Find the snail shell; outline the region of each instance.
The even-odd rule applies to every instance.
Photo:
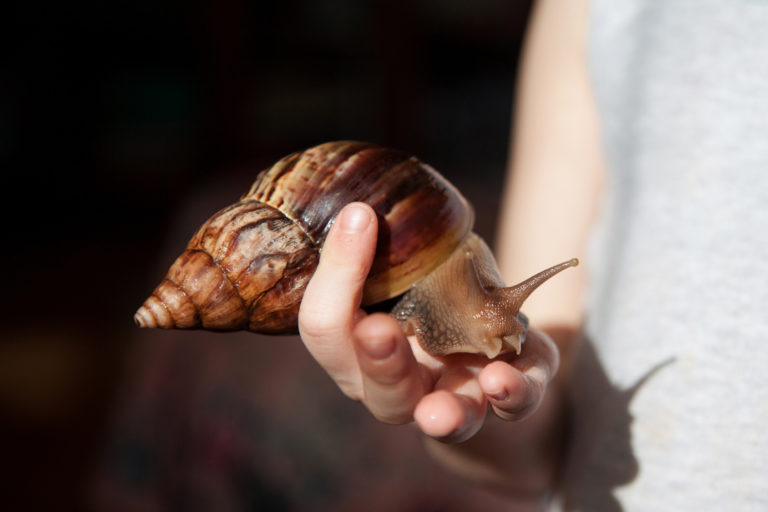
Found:
[[[541,273],[515,287],[505,288],[488,247],[471,231],[474,211],[458,190],[433,169],[417,159],[397,151],[362,142],[342,141],[324,144],[287,156],[262,173],[238,202],[217,212],[197,231],[160,284],[134,315],[135,323],[141,327],[246,330],[269,334],[296,333],[299,306],[304,290],[317,265],[322,245],[336,215],[349,202],[360,201],[370,204],[380,218],[377,250],[363,293],[363,305],[374,304],[406,293],[392,312],[409,334],[416,336],[427,351],[437,355],[459,352],[480,352],[492,357],[506,350],[519,350],[525,333],[525,320],[518,312],[523,300],[542,282],[576,261],[572,260]]]

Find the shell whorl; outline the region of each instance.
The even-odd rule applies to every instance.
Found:
[[[322,245],[333,220],[344,205],[354,201],[366,202],[378,213],[380,224],[376,255],[364,292],[364,303],[372,304],[398,295],[419,279],[434,270],[467,236],[473,225],[473,213],[470,205],[451,184],[429,166],[403,153],[367,143],[344,141],[323,144],[284,158],[260,175],[244,198],[256,200],[276,207],[299,226],[316,243]]]
[[[251,200],[244,200],[220,211],[202,226],[170,269],[166,277],[136,314],[136,324],[148,327],[177,328],[202,328],[214,330],[228,330],[249,329],[267,333],[292,332],[295,328],[295,322],[302,291],[317,264],[318,256],[315,244],[292,222],[271,206]]]
[[[435,171],[415,158],[399,152],[366,143],[344,141],[323,144],[285,157],[259,175],[250,189],[237,203],[218,212],[199,229],[161,283],[134,316],[135,322],[142,327],[201,328],[216,330],[246,329],[266,333],[295,332],[298,309],[304,289],[316,267],[320,249],[336,215],[349,202],[362,201],[371,205],[379,217],[379,236],[376,255],[364,291],[363,303],[372,304],[398,295],[439,266],[468,235],[473,223],[472,209],[458,191]]]

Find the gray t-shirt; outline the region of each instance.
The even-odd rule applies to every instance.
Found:
[[[625,510],[655,511],[768,510],[768,183],[768,0],[595,0],[592,6],[589,59],[610,171],[608,199],[592,247],[591,284],[587,330],[590,341],[580,359],[582,381],[574,386],[574,436],[565,478],[567,508],[586,511]]]

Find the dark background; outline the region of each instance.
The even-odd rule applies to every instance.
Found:
[[[411,152],[438,169],[460,188],[477,209],[477,230],[492,242],[507,149],[517,55],[530,2],[434,0],[398,1],[324,0],[181,2],[18,3],[10,13],[0,94],[0,148],[3,171],[3,284],[0,353],[0,398],[3,502],[12,510],[289,510],[354,510],[363,503],[369,510],[462,510],[499,505],[495,498],[461,486],[426,459],[411,428],[379,426],[357,405],[342,397],[294,339],[279,341],[248,335],[137,332],[131,321],[133,313],[201,222],[244,192],[258,171],[290,152],[337,138],[367,140]]]

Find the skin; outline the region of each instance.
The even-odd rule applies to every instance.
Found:
[[[510,178],[506,183],[498,238],[498,262],[505,282],[518,282],[540,270],[543,261],[557,261],[575,255],[586,263],[561,275],[532,295],[524,308],[532,323],[522,355],[506,354],[490,360],[482,355],[429,356],[404,333],[392,316],[381,314],[366,315],[359,307],[362,287],[375,249],[377,222],[369,207],[358,203],[346,206],[328,236],[318,268],[307,289],[300,309],[299,328],[306,347],[348,397],[363,402],[373,416],[386,423],[404,424],[413,421],[424,434],[427,449],[438,461],[464,478],[507,493],[513,510],[539,510],[546,495],[555,488],[557,471],[562,457],[566,397],[572,354],[578,349],[584,308],[582,296],[589,262],[585,249],[602,186],[604,168],[597,115],[588,78],[584,53],[588,0],[541,0],[535,4],[523,54],[511,147]]]
[[[532,330],[527,338],[525,353],[518,357],[510,353],[491,360],[482,355],[464,354],[436,357],[425,352],[414,337],[408,337],[394,318],[384,313],[366,315],[360,307],[362,288],[374,253],[377,228],[376,217],[372,209],[363,203],[352,203],[345,208],[329,234],[318,269],[306,290],[299,317],[300,332],[308,349],[349,397],[363,402],[376,418],[388,423],[408,423],[414,420],[425,434],[443,441],[464,441],[476,433],[482,425],[489,403],[503,418],[520,419],[529,415],[540,404],[542,392],[557,369],[559,358],[553,343],[546,335]]]

